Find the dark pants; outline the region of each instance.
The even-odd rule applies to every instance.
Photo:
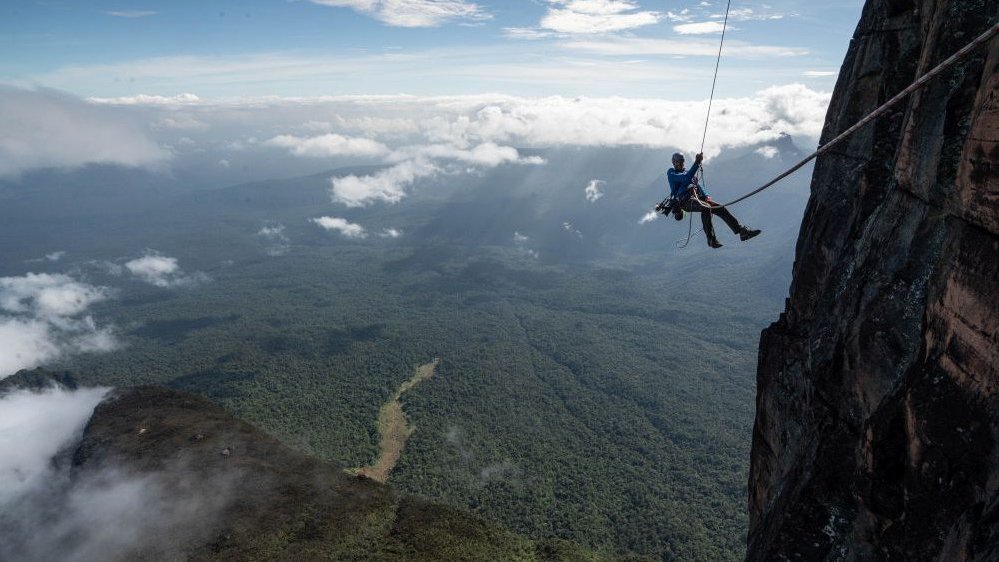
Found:
[[[711,217],[714,215],[719,216],[729,227],[735,234],[739,234],[742,228],[738,220],[729,212],[727,208],[718,206],[714,202],[708,203],[702,196],[701,203],[690,198],[684,203],[682,208],[688,212],[694,212],[701,213],[701,218],[704,232],[709,241],[716,239]],[[702,206],[702,202],[705,205],[712,205],[711,209]]]

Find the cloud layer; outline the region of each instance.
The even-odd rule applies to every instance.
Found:
[[[133,167],[154,165],[166,160],[171,156],[153,141],[142,128],[124,118],[120,113],[90,104],[72,96],[49,90],[26,90],[0,86],[0,164],[0,176],[15,175],[31,169],[49,167],[74,167],[92,163],[113,164]]]

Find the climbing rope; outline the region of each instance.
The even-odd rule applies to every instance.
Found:
[[[708,129],[715,91],[721,58],[730,10],[732,0],[728,0],[723,23],[723,27],[717,56],[710,96],[709,97],[709,102],[702,139],[701,147],[699,152],[703,154]]]

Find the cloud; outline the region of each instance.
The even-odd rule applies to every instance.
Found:
[[[183,93],[173,96],[166,96],[141,94],[133,96],[126,96],[110,98],[94,97],[88,98],[87,101],[95,104],[106,105],[141,105],[164,106],[191,105],[196,105],[202,102],[200,97],[191,93]]]
[[[435,27],[455,21],[480,22],[492,18],[480,5],[461,0],[308,0],[316,4],[333,7],[346,7],[371,16],[387,25],[401,27]]]
[[[105,14],[116,17],[127,18],[139,18],[146,17],[158,14],[156,11],[142,10],[110,10],[102,12]]]
[[[513,237],[513,241],[515,246],[534,259],[538,259],[540,256],[539,252],[527,246],[530,240],[529,236],[520,233],[515,230]]]
[[[48,167],[77,167],[92,163],[111,164],[133,167],[151,166],[166,161],[170,155],[145,134],[141,126],[130,122],[122,116],[69,95],[46,89],[28,90],[0,86],[0,129],[3,133],[0,143],[0,176],[16,175],[29,170]]]
[[[549,7],[539,24],[541,28],[563,34],[596,34],[628,30],[658,23],[663,16],[661,13],[653,11],[640,11],[638,5],[629,0],[548,0]]]
[[[57,262],[61,260],[67,253],[66,251],[56,251],[44,255],[42,258],[34,258],[26,260],[27,263],[38,263],[47,261],[50,262]]]
[[[153,122],[151,127],[155,130],[203,131],[209,129],[208,125],[189,114],[185,113],[174,113],[176,114],[167,115]]]
[[[264,225],[257,233],[258,236],[268,241],[268,245],[266,251],[269,256],[278,256],[286,254],[290,248],[290,240],[285,233],[285,226],[281,224]]]
[[[592,203],[595,202],[604,196],[604,193],[600,190],[607,183],[601,180],[593,179],[589,183],[584,190],[584,194],[587,201]]]
[[[631,37],[613,37],[601,39],[576,39],[559,43],[564,48],[597,55],[616,56],[650,56],[654,55],[673,56],[701,56],[716,57],[719,44],[705,41],[659,39]],[[738,41],[726,41],[726,57],[752,59],[776,57],[792,57],[808,55],[808,50],[801,48],[778,46],[756,45]]]
[[[397,238],[402,235],[402,231],[394,228],[387,228],[382,231],[378,236],[385,238]]]
[[[403,147],[392,152],[388,159],[398,163],[368,176],[350,175],[331,179],[331,191],[332,199],[349,207],[365,206],[378,201],[396,204],[406,196],[408,186],[421,179],[431,177],[441,173],[456,173],[460,171],[447,167],[448,161],[485,168],[490,168],[509,163],[534,165],[545,163],[542,158],[535,156],[522,158],[516,149],[490,142],[485,142],[468,149],[452,145],[438,144]],[[459,144],[463,143],[458,136],[454,138]]]
[[[839,73],[835,71],[806,71],[801,74],[807,77],[824,77],[835,76]]]
[[[669,21],[676,22],[687,22],[692,19],[691,10],[689,9],[684,9],[678,12],[667,11],[666,17]]]
[[[158,287],[167,288],[174,288],[188,286],[208,280],[207,275],[198,272],[187,276],[179,266],[177,258],[163,256],[153,252],[150,252],[139,258],[133,259],[124,263],[124,268],[134,276],[142,281]]]
[[[728,14],[729,21],[755,21],[778,20],[785,18],[785,13],[768,11],[762,12],[758,12],[752,8],[741,8],[731,9]],[[725,13],[715,13],[709,17],[716,19],[724,19]]]
[[[402,162],[368,176],[349,175],[344,177],[336,177],[331,180],[332,187],[331,192],[333,200],[349,207],[365,206],[376,201],[395,203],[401,201],[406,194],[405,187],[417,180],[437,174],[441,169],[425,159],[417,159]]]
[[[771,159],[775,157],[779,154],[779,150],[776,147],[767,145],[759,148],[754,151],[756,153],[768,159]]]
[[[99,328],[90,316],[80,316],[92,305],[110,297],[110,290],[80,282],[61,274],[28,274],[23,277],[0,277],[0,379],[23,369],[32,368],[74,353],[105,352],[116,348],[118,344],[111,328]]]
[[[673,29],[676,33],[683,35],[712,34],[715,33],[721,33],[725,27],[721,22],[714,21],[710,22],[687,23],[674,26]],[[733,26],[728,26],[727,31],[737,30]]]
[[[649,211],[639,219],[638,224],[642,225],[653,221],[658,218],[658,213],[655,211]]]
[[[562,223],[562,228],[567,232],[569,232],[575,235],[582,240],[583,236],[581,231],[575,228],[573,224],[567,221]]]
[[[262,143],[267,146],[287,148],[291,154],[298,156],[319,157],[346,156],[374,157],[389,154],[389,149],[383,144],[369,139],[348,137],[336,134],[330,133],[314,137],[300,137],[292,135],[280,135]]]
[[[292,130],[318,115],[334,115],[329,124],[341,131],[349,123],[350,136],[364,138],[383,144],[391,151],[380,158],[390,167],[368,175],[332,179],[333,200],[351,206],[400,201],[414,182],[439,174],[463,172],[473,160],[479,166],[499,161],[514,165],[536,163],[536,159],[511,160],[515,146],[545,147],[570,146],[647,146],[693,151],[699,147],[708,100],[673,101],[657,98],[592,97],[528,97],[486,94],[463,96],[348,96],[305,98],[202,99],[189,110],[218,129],[212,119],[227,119],[236,114],[246,123],[256,123],[258,118],[274,124],[274,133]],[[716,97],[705,152],[710,156],[718,154],[723,147],[745,147],[774,141],[782,131],[807,144],[820,135],[831,94],[799,84],[786,84],[740,97]],[[623,56],[676,48],[713,55],[718,44],[697,40],[668,43],[631,38],[588,40],[588,48],[603,49]],[[753,53],[753,48],[740,46],[737,50]],[[159,106],[151,105],[148,111],[157,111]],[[258,134],[255,128],[243,135]]]
[[[0,559],[32,561],[55,560],[90,562],[112,559],[184,559],[185,550],[210,536],[223,509],[231,499],[233,484],[239,477],[238,473],[211,473],[193,480],[183,458],[169,463],[162,471],[139,473],[111,465],[74,465],[70,459],[95,408],[105,397],[108,389],[88,388],[71,391],[53,386],[40,392],[17,390],[0,397]]]
[[[106,299],[108,295],[107,289],[78,282],[68,276],[60,274],[37,274],[30,273],[22,277],[0,277],[0,309],[15,313],[28,313],[41,318],[72,316],[82,313],[91,305]]]
[[[337,231],[342,235],[348,238],[362,239],[367,237],[367,232],[361,225],[349,222],[345,219],[336,217],[325,216],[311,219],[311,221],[326,230],[331,231]]]
[[[107,388],[92,388],[70,391],[55,386],[40,392],[21,390],[12,391],[0,397],[0,512],[26,493],[50,480],[54,469],[52,459],[61,451],[78,439],[94,408],[107,395]]]
[[[501,146],[491,142],[486,142],[469,149],[463,149],[455,146],[442,144],[408,147],[400,149],[393,155],[393,159],[406,159],[419,158],[443,160],[452,160],[481,167],[490,168],[509,163],[534,164],[544,164],[544,159],[536,157],[521,158],[517,149],[507,146]]]

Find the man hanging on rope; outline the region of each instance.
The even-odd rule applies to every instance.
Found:
[[[711,219],[713,214],[718,215],[741,240],[745,241],[760,234],[761,230],[744,227],[725,207],[719,206],[708,197],[702,187],[698,185],[696,174],[702,162],[703,154],[697,154],[693,165],[689,171],[685,171],[684,164],[685,160],[683,154],[675,153],[672,157],[673,168],[667,170],[667,177],[670,188],[671,196],[678,204],[677,209],[700,213],[704,232],[706,236],[708,245],[712,248],[719,248],[723,246],[716,238]]]

